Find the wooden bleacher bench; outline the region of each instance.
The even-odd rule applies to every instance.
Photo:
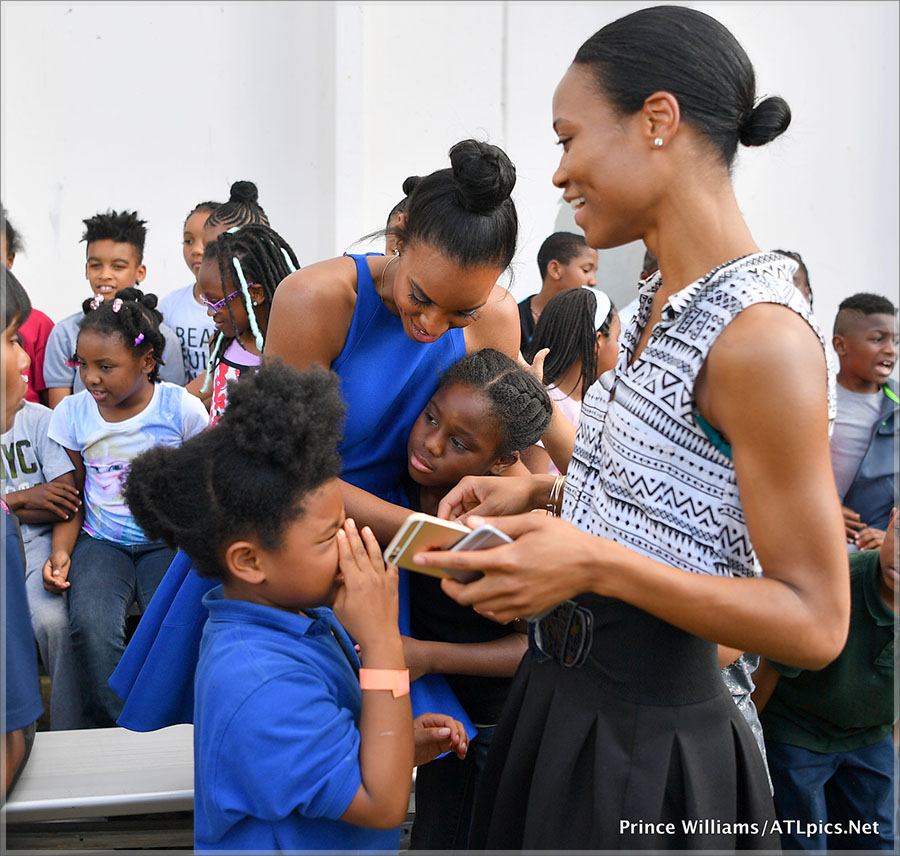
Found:
[[[5,850],[80,850],[193,848],[193,725],[179,725],[143,734],[120,728],[37,732],[31,755],[10,799],[0,811],[0,822],[6,834]],[[410,812],[402,830],[401,851],[407,848],[415,804],[414,792],[410,798]]]

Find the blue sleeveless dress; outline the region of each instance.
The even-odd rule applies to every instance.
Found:
[[[351,255],[357,266],[357,300],[346,343],[331,368],[341,377],[341,393],[348,410],[344,438],[339,448],[343,463],[342,479],[393,503],[409,506],[401,481],[407,469],[407,438],[414,422],[435,391],[442,373],[466,353],[463,329],[452,329],[434,343],[417,343],[408,338],[399,319],[387,310],[379,297],[365,255]],[[220,581],[199,577],[185,554],[179,551],[152,599],[109,682],[111,688],[126,701],[117,724],[135,731],[147,731],[193,720],[193,679],[207,613],[200,600]],[[428,712],[446,713],[463,722],[471,739],[476,731],[442,675],[426,675],[411,684],[413,716]],[[400,633],[410,635],[408,577],[400,570]]]

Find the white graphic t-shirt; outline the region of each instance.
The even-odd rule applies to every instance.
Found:
[[[164,323],[174,330],[180,343],[185,373],[188,383],[207,369],[210,339],[215,330],[212,318],[208,315],[206,307],[196,301],[193,295],[193,284],[174,291],[160,300],[159,308],[164,317]]]
[[[203,430],[208,423],[208,415],[202,402],[179,386],[164,382],[155,384],[151,401],[143,411],[122,422],[108,422],[104,420],[93,397],[86,391],[64,398],[53,412],[48,432],[50,437],[64,447],[81,453],[85,466],[84,506],[85,510],[84,530],[92,536],[122,544],[146,544],[148,539],[132,517],[121,492],[131,460],[139,454],[157,445],[176,446]]]

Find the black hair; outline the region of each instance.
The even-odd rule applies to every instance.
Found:
[[[255,284],[261,287],[269,309],[276,289],[282,280],[301,267],[293,250],[279,234],[266,225],[253,224],[244,226],[237,231],[223,233],[205,247],[203,259],[217,259],[222,285],[222,297],[226,297],[231,289],[228,283],[234,283],[241,294],[259,350],[263,351],[264,335],[258,325],[247,285]],[[225,349],[231,340],[222,331],[218,331],[211,342],[211,354],[203,389],[205,390]],[[233,325],[235,321],[231,303],[226,302]],[[244,281],[238,275],[237,268],[239,267]]]
[[[81,240],[88,244],[100,240],[111,240],[117,243],[126,243],[131,245],[136,249],[139,263],[142,262],[147,229],[145,220],[139,219],[137,213],[125,211],[119,212],[109,210],[105,213],[100,213],[82,221],[86,227]]]
[[[392,227],[392,221],[398,214],[406,212],[408,206],[409,196],[421,180],[421,176],[409,176],[404,181],[402,185],[403,197],[391,210],[386,221],[386,232],[390,231]]]
[[[153,383],[159,382],[159,369],[164,363],[165,336],[159,330],[163,315],[157,310],[157,295],[145,292],[136,287],[121,289],[111,300],[101,301],[97,296],[85,300],[82,305],[84,316],[79,323],[79,331],[94,330],[107,335],[119,335],[126,346],[139,356],[151,351],[156,364],[147,378]]]
[[[251,224],[269,225],[269,220],[264,210],[258,201],[258,188],[252,181],[238,181],[231,184],[229,200],[214,209],[207,220],[205,226],[225,225],[232,227],[241,227]]]
[[[404,228],[396,226],[387,231],[402,243],[411,244],[418,242],[429,244],[463,268],[487,264],[506,270],[515,252],[519,221],[510,195],[516,182],[516,169],[506,154],[498,147],[473,140],[464,140],[454,145],[449,152],[451,168],[439,170],[417,180],[406,201],[407,222]]]
[[[844,323],[847,314],[852,313],[859,315],[867,316],[876,314],[895,315],[897,310],[893,303],[887,298],[873,293],[857,293],[843,300],[840,304],[835,319],[833,333],[843,335]]]
[[[494,349],[485,348],[468,355],[451,366],[441,378],[440,385],[463,384],[482,393],[490,403],[492,415],[501,429],[498,455],[505,455],[521,450],[536,443],[546,431],[552,415],[552,407],[548,394],[540,382],[514,360]]]
[[[228,576],[221,555],[229,543],[244,537],[258,537],[267,549],[276,550],[281,545],[285,526],[305,512],[304,497],[341,473],[341,460],[337,450],[343,424],[344,410],[337,375],[316,365],[300,373],[275,358],[228,385],[228,406],[215,428],[201,433],[178,447],[157,446],[132,460],[123,493],[133,516],[148,537],[185,550],[201,576],[220,578]]]
[[[573,63],[588,65],[599,89],[622,115],[630,115],[641,109],[646,98],[658,91],[669,92],[677,98],[683,120],[704,135],[728,167],[732,165],[738,142],[748,146],[764,145],[783,133],[791,122],[791,112],[787,103],[779,96],[770,96],[756,103],[756,85],[754,69],[746,53],[728,29],[712,17],[689,7],[672,5],[642,9],[614,21],[596,33],[579,48]]]
[[[25,322],[30,314],[32,306],[27,293],[15,275],[2,264],[0,264],[0,278],[2,278],[2,301],[4,317],[4,329],[8,328],[15,322],[19,327]]]
[[[544,240],[538,252],[537,262],[541,279],[545,278],[550,261],[556,260],[562,265],[566,265],[579,255],[587,246],[584,236],[574,233],[561,231],[554,233]]]
[[[803,272],[805,276],[810,296],[809,301],[811,308],[813,303],[813,292],[809,275],[808,269],[803,260],[800,254],[794,251],[776,249],[774,252],[791,259],[795,261]]]
[[[591,288],[574,288],[564,290],[549,300],[538,319],[532,339],[523,346],[523,354],[530,363],[540,349],[549,348],[549,353],[545,359],[543,382],[547,385],[556,384],[577,361],[581,360],[581,394],[582,400],[596,379],[598,366],[594,320],[598,299]],[[598,331],[609,338],[611,324],[615,311],[614,305],[610,301],[610,309]]]
[[[223,203],[212,201],[205,201],[199,203],[192,208],[185,218],[185,226],[190,217],[199,212],[208,212],[212,213],[223,205]]]
[[[2,216],[4,223],[4,227],[7,249],[7,254],[17,255],[23,251],[24,247],[20,233],[14,227],[9,219],[7,210],[0,204],[0,210],[2,210]],[[5,258],[0,263],[5,264]]]

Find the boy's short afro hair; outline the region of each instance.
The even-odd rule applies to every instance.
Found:
[[[119,212],[109,210],[105,213],[100,213],[83,221],[86,227],[81,240],[88,244],[100,240],[111,240],[117,243],[127,243],[135,247],[138,257],[138,263],[142,262],[147,229],[145,220],[139,219],[137,213],[125,211]]]

